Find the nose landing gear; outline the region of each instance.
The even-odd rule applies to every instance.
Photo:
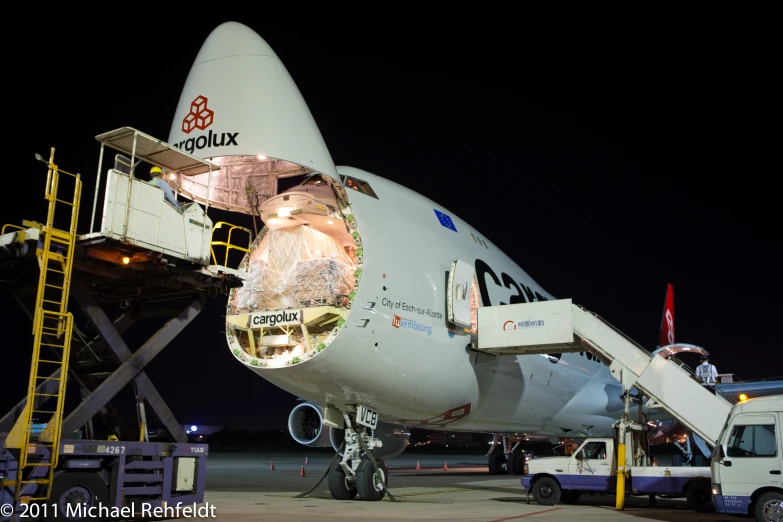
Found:
[[[370,428],[355,423],[356,418],[355,413],[342,413],[345,422],[344,433],[344,441],[342,447],[342,459],[338,461],[340,453],[336,453],[325,474],[314,487],[308,491],[297,496],[297,498],[305,497],[318,487],[324,478],[328,476],[328,485],[330,493],[335,500],[353,500],[358,495],[361,500],[370,501],[380,501],[388,494],[390,500],[396,502],[395,498],[388,490],[388,472],[386,464],[382,459],[376,458],[372,455],[371,450],[377,447],[381,447],[381,441],[372,437]]]

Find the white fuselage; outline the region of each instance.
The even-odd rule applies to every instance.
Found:
[[[447,209],[394,182],[357,169],[338,166],[338,172],[368,182],[379,198],[348,190],[349,202],[363,242],[364,258],[363,274],[349,317],[335,340],[314,358],[291,367],[261,368],[245,365],[274,384],[302,398],[320,405],[364,403],[379,410],[384,421],[438,429],[529,433],[559,435],[578,430],[596,436],[611,433],[611,425],[622,411],[619,383],[610,375],[608,368],[587,354],[571,353],[553,357],[537,355],[496,357],[468,350],[469,337],[463,332],[450,330],[446,317],[446,280],[452,261],[459,259],[474,264],[484,306],[552,298],[534,280],[478,232]],[[441,225],[435,209],[451,217],[456,231]],[[394,315],[400,317],[400,327],[393,326]]]
[[[206,195],[216,207],[254,215],[247,194],[275,194],[278,160],[316,172],[341,184],[340,176],[349,175],[369,183],[377,198],[347,188],[348,202],[362,243],[361,280],[352,297],[350,312],[333,332],[326,347],[296,364],[262,368],[258,359],[249,359],[237,344],[231,352],[251,370],[291,393],[321,406],[363,403],[378,410],[385,421],[437,429],[563,435],[579,433],[594,436],[611,435],[610,425],[622,413],[621,388],[605,367],[587,354],[573,353],[555,357],[537,355],[496,357],[467,350],[470,337],[463,331],[450,332],[446,316],[446,281],[452,262],[460,260],[473,265],[481,292],[480,306],[507,304],[552,298],[529,276],[482,235],[449,210],[392,181],[353,168],[336,167],[301,93],[274,51],[258,34],[242,24],[227,22],[216,28],[204,42],[189,73],[172,123],[169,142],[195,155],[222,164],[220,159],[233,158],[234,165],[210,176],[181,176],[179,194],[204,203]],[[464,190],[464,204],[480,204],[468,189]],[[449,219],[437,216],[436,210],[450,216],[456,230],[443,226]],[[239,342],[227,327],[228,344]],[[513,223],[497,223],[498,227],[519,228]],[[448,205],[460,210],[458,202]]]

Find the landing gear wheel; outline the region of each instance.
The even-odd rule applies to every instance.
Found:
[[[755,516],[757,521],[770,521],[783,519],[783,494],[776,492],[769,492],[761,495],[755,503]]]
[[[363,458],[356,473],[356,486],[358,493],[362,500],[369,501],[379,501],[383,499],[386,493],[388,483],[388,479],[385,462],[381,459],[376,459],[378,470],[376,472],[372,463],[368,458]]]
[[[488,463],[489,471],[491,475],[506,475],[507,473],[506,458],[505,454],[496,454],[490,455]]]
[[[109,500],[107,486],[101,477],[91,472],[65,472],[55,476],[49,503],[57,503],[56,518],[50,505],[47,517],[41,517],[45,520],[79,520],[75,518],[66,517],[66,506],[72,506],[71,511],[78,506],[88,508],[108,505]]]
[[[689,507],[699,513],[711,513],[716,510],[712,501],[711,488],[707,482],[701,481],[693,484],[689,487],[686,493],[687,502]]]
[[[575,504],[581,496],[580,492],[566,491],[561,493],[561,501],[566,504]]]
[[[357,494],[357,489],[355,484],[350,484],[346,475],[339,463],[333,466],[328,475],[328,488],[332,497],[336,500],[353,500]]]
[[[561,499],[561,489],[558,483],[553,479],[546,476],[535,481],[532,490],[534,498],[538,504],[548,506],[554,505]]]

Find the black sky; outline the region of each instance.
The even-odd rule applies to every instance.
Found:
[[[45,8],[5,18],[2,35],[4,54],[3,122],[4,202],[0,207],[0,223],[45,219],[43,166],[32,158],[54,146],[62,169],[81,172],[86,180],[82,232],[88,228],[99,148],[95,135],[127,124],[166,140],[181,90],[197,52],[210,31],[226,20],[247,24],[268,41],[288,69],[309,106],[335,161],[393,179],[440,203],[477,228],[556,297],[570,297],[608,320],[649,348],[655,348],[667,281],[675,286],[676,340],[706,347],[720,372],[733,372],[746,379],[782,374],[777,342],[780,223],[777,192],[781,144],[781,42],[773,11],[672,5],[646,10],[503,9],[483,4],[427,10],[419,4],[390,8],[286,3],[287,7],[222,8],[219,3],[162,3],[133,15],[96,6],[55,12]],[[237,364],[224,344],[223,302],[213,300],[201,317],[152,364],[148,372],[182,423],[282,426],[295,400]],[[30,327],[4,287],[0,291],[5,329],[20,333],[4,335],[2,367],[20,364],[19,372],[4,372],[0,412],[24,394],[31,344]]]

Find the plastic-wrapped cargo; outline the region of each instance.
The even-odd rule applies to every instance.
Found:
[[[235,311],[240,312],[332,305],[338,300],[349,294],[353,289],[356,264],[344,247],[329,236],[306,225],[300,224],[290,227],[269,230],[253,252],[249,260],[248,277],[244,285],[236,291]]]

